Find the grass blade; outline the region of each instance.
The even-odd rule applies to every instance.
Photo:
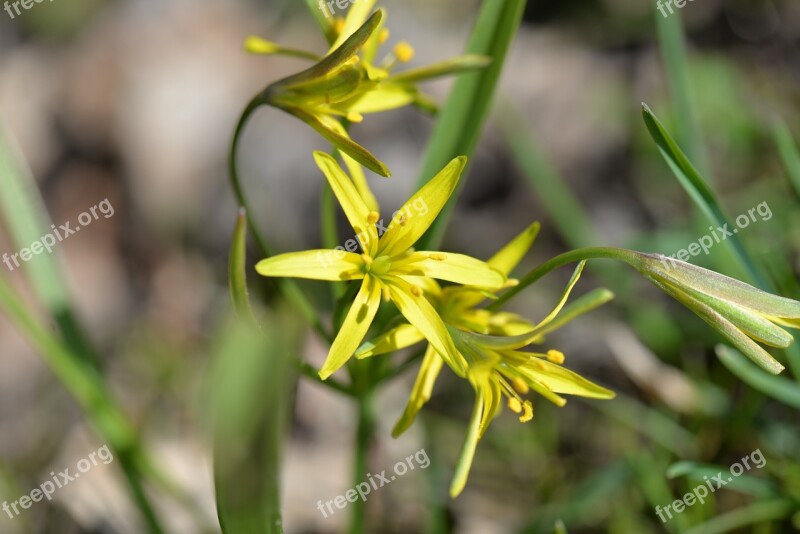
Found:
[[[784,121],[779,119],[774,122],[773,127],[773,135],[781,157],[792,184],[798,196],[800,196],[800,153],[793,138],[790,130]]]
[[[800,411],[800,385],[786,378],[770,375],[762,371],[734,349],[724,345],[718,345],[715,350],[719,358],[729,371],[754,389]]]
[[[777,520],[786,517],[795,509],[795,505],[789,499],[777,499],[768,501],[755,503],[718,516],[708,521],[684,531],[684,534],[719,534],[742,528],[749,525]]]
[[[675,117],[676,136],[680,146],[686,147],[688,157],[697,167],[702,175],[710,177],[709,167],[704,149],[705,144],[695,108],[691,87],[686,44],[680,15],[664,17],[656,9],[655,14],[657,32],[667,78],[669,82]]]
[[[526,0],[484,0],[466,50],[466,54],[492,57],[492,63],[481,71],[462,74],[455,83],[452,91],[439,115],[427,147],[419,181],[420,188],[451,160],[460,155],[471,156],[487,117],[508,50],[520,24]],[[441,242],[446,226],[458,195],[456,191],[435,222],[417,244],[420,250],[435,250]],[[459,185],[459,191],[465,182],[462,178]]]

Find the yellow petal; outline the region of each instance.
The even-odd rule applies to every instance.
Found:
[[[338,149],[347,154],[358,162],[379,175],[386,177],[391,175],[388,168],[366,149],[345,135],[341,135],[337,130],[341,125],[332,117],[321,114],[309,112],[300,107],[294,106],[278,106],[283,110],[302,120]]]
[[[556,317],[564,306],[573,288],[579,279],[586,262],[585,260],[579,263],[566,287],[562,293],[560,300],[548,316],[539,323],[536,327],[538,329],[544,327]]]
[[[389,288],[391,298],[398,309],[409,322],[417,328],[440,355],[457,374],[464,376],[465,363],[462,358],[457,352],[447,329],[436,311],[424,296],[416,296],[412,291],[412,286],[407,282],[396,277],[388,276],[384,279]]]
[[[391,256],[404,252],[414,244],[425,232],[430,226],[443,208],[454,191],[467,162],[466,156],[461,156],[454,159],[424,186],[394,214],[387,230],[380,240],[379,252]]]
[[[450,487],[450,494],[451,498],[456,498],[463,490],[466,484],[474,457],[478,441],[479,442],[480,424],[483,417],[484,405],[484,400],[482,391],[478,390],[467,434],[460,453],[459,458]]]
[[[401,324],[373,340],[365,342],[359,347],[355,354],[357,358],[361,359],[396,351],[410,346],[419,342],[425,339],[418,329],[412,325],[408,324]]]
[[[554,393],[574,395],[591,398],[610,399],[615,397],[615,393],[586,379],[578,374],[548,360],[528,356],[529,362],[518,369],[528,378],[542,384]],[[526,353],[517,353],[517,355],[523,355]]]
[[[368,207],[352,182],[333,157],[317,150],[314,154],[314,158],[318,166],[328,180],[334,193],[354,230],[358,234],[363,233],[364,240],[359,236],[360,241],[366,240],[366,248],[371,257],[379,244],[374,217],[374,211]]]
[[[374,277],[367,276],[363,282],[361,288],[346,317],[342,326],[331,347],[327,358],[322,368],[319,372],[319,376],[324,380],[337,370],[348,361],[365,336],[376,313],[380,303],[381,286]]]
[[[392,262],[392,271],[406,275],[424,276],[466,285],[490,288],[501,288],[505,282],[505,277],[499,272],[484,262],[462,254],[432,252],[415,252],[401,259]]]
[[[499,251],[487,262],[492,267],[507,277],[527,253],[535,240],[539,232],[540,226],[539,222],[534,222],[520,234]]]
[[[415,101],[417,92],[412,88],[384,82],[366,91],[361,92],[356,96],[341,103],[337,106],[350,111],[365,114],[382,112],[397,109],[411,104]]]
[[[395,425],[391,435],[396,438],[406,431],[413,423],[417,414],[430,398],[436,379],[442,368],[443,361],[429,344],[424,357],[408,402],[403,414]]]
[[[356,161],[340,149],[339,152],[348,170],[354,184],[360,196],[369,210],[379,212],[379,207],[377,200],[370,189],[367,182],[362,166]],[[341,136],[349,138],[348,133],[340,123],[334,120],[331,125]]]
[[[364,277],[362,270],[363,261],[360,255],[340,250],[320,249],[282,254],[265,259],[257,263],[256,270],[259,274],[269,277],[284,277],[303,278],[317,280],[336,281],[360,279]]]
[[[357,2],[353,2],[347,13],[347,15],[344,21],[344,25],[336,40],[331,47],[331,51],[335,50],[340,45],[365,23],[377,0],[358,0]],[[382,15],[384,10],[379,10]]]

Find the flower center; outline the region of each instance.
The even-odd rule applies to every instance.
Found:
[[[376,258],[365,258],[366,272],[375,276],[379,277],[388,273],[391,268],[391,258],[384,255]]]

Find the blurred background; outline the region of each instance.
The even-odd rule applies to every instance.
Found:
[[[307,66],[302,60],[245,55],[241,44],[249,34],[320,53],[327,47],[305,5],[297,0],[249,2],[52,0],[13,17],[0,12],[0,127],[15,156],[25,157],[53,223],[62,224],[107,198],[116,210],[57,246],[57,259],[79,322],[95,347],[106,382],[160,467],[177,483],[182,499],[154,499],[169,532],[219,532],[214,502],[209,399],[217,385],[214,359],[228,311],[227,256],[237,212],[225,167],[235,121],[250,98],[268,84]],[[644,101],[674,130],[694,120],[691,155],[733,218],[766,201],[772,215],[739,232],[746,248],[773,277],[781,294],[797,299],[800,264],[800,179],[793,185],[776,142],[777,117],[799,138],[800,4],[793,0],[701,0],[676,11],[687,33],[689,105],[683,108],[659,38],[655,3],[617,0],[530,1],[506,65],[494,110],[474,158],[443,248],[486,259],[534,220],[542,223],[542,232],[518,274],[569,248],[604,244],[673,255],[709,230],[661,157],[640,119]],[[375,494],[366,502],[370,532],[553,532],[558,519],[572,532],[682,532],[714,517],[741,512],[733,531],[790,532],[800,528],[797,506],[757,507],[772,498],[800,503],[800,418],[796,409],[751,389],[717,360],[713,348],[720,338],[699,319],[621,266],[590,263],[576,295],[604,285],[618,295],[614,302],[553,334],[548,342],[565,352],[569,368],[619,393],[614,401],[571,400],[563,409],[536,398],[536,418],[526,426],[502,414],[480,443],[466,492],[454,502],[446,494],[474,398],[470,386],[445,371],[412,430],[396,441],[389,434],[407,399],[417,367],[389,383],[379,396],[377,440],[369,461],[374,474],[424,447],[432,461],[428,470],[411,472]],[[11,502],[104,444],[39,355],[4,315],[0,315],[0,498]],[[327,146],[304,123],[265,107],[253,117],[242,141],[239,166],[260,226],[278,252],[320,247],[319,199],[324,183],[309,154]],[[316,505],[350,489],[355,409],[347,399],[302,379],[296,392],[282,475],[284,522],[287,532],[340,532],[348,527],[348,509],[324,519]],[[0,512],[0,533],[143,532],[117,462],[103,464],[13,519]],[[414,189],[433,118],[410,108],[370,117],[351,132],[394,172],[390,181],[370,174],[370,183],[385,212],[396,210]],[[479,5],[475,0],[385,0],[391,44],[407,39],[417,51],[412,67],[461,54]],[[694,506],[663,526],[654,511],[698,485],[691,476],[667,476],[667,467],[682,460],[727,467],[758,448],[767,460],[752,486],[720,490],[706,505]],[[534,321],[548,314],[570,273],[563,269],[528,289],[511,306]],[[691,261],[745,280],[724,245]],[[318,367],[328,347],[304,329],[298,349]],[[37,307],[25,267],[1,273]],[[440,102],[446,98],[450,80],[424,87]],[[19,250],[0,222],[0,252]],[[304,283],[313,293],[325,283]],[[270,407],[254,402],[254,414]]]

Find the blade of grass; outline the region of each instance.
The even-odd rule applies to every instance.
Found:
[[[788,499],[776,499],[768,501],[755,503],[718,516],[710,520],[684,531],[683,534],[719,534],[742,528],[748,525],[778,520],[788,516],[796,508],[794,503]]]
[[[263,334],[250,320],[229,321],[222,334],[215,357],[210,393],[214,432],[214,473],[218,517],[223,533],[258,532],[279,534],[283,532],[280,503],[280,482],[282,446],[286,433],[296,379],[294,362],[300,338],[297,319],[285,310],[275,311],[265,322]]]
[[[686,148],[688,157],[697,167],[701,174],[710,178],[709,167],[704,146],[703,134],[696,113],[690,80],[688,56],[681,18],[679,14],[664,18],[658,10],[654,10],[658,38],[667,78],[669,83],[673,108],[676,119],[675,123],[676,135],[679,145]]]
[[[485,0],[482,5],[465,53],[492,57],[492,63],[481,71],[462,74],[456,81],[448,99],[438,117],[426,150],[418,186],[422,186],[453,158],[462,155],[471,156],[489,112],[493,97],[510,45],[516,34],[526,4],[525,0]],[[438,250],[454,205],[465,180],[461,179],[457,190],[431,227],[418,243],[419,250]]]
[[[729,371],[754,389],[800,411],[800,385],[788,379],[763,372],[746,358],[733,348],[723,345],[718,345],[715,350],[719,358]]]
[[[51,222],[30,170],[24,162],[25,160],[10,133],[0,124],[0,201],[0,209],[15,246],[19,249],[28,247],[33,243],[51,232]],[[78,357],[98,366],[99,359],[75,318],[66,289],[66,284],[57,265],[59,254],[56,250],[51,254],[39,254],[31,261],[24,264],[25,271],[38,298],[50,312],[56,322],[63,337]]]
[[[774,139],[785,167],[788,175],[797,195],[800,196],[800,153],[789,128],[783,120],[779,119],[773,123],[772,131]]]
[[[144,491],[142,465],[145,458],[139,446],[135,432],[128,422],[122,411],[107,390],[102,378],[86,360],[79,357],[46,329],[41,327],[29,313],[19,297],[4,279],[0,276],[0,306],[41,355],[49,367],[82,408],[90,422],[111,448],[119,461],[134,499],[150,532],[155,533],[163,532],[158,519]]]
[[[704,478],[708,480],[722,472],[729,472],[728,466],[705,464],[689,461],[680,461],[668,466],[666,476],[671,479],[679,477],[686,477],[693,481],[704,483]],[[773,498],[779,496],[778,488],[769,480],[746,475],[739,475],[726,483],[726,489],[733,489],[760,498]]]
[[[692,199],[711,221],[721,227],[737,228],[725,214],[714,193],[663,125],[647,105],[643,103],[643,115],[646,126],[665,160],[675,176]],[[729,235],[725,241],[740,265],[755,285],[768,292],[775,292],[775,287],[761,267],[751,258],[736,235]],[[795,344],[784,351],[795,378],[800,382],[800,348]]]

